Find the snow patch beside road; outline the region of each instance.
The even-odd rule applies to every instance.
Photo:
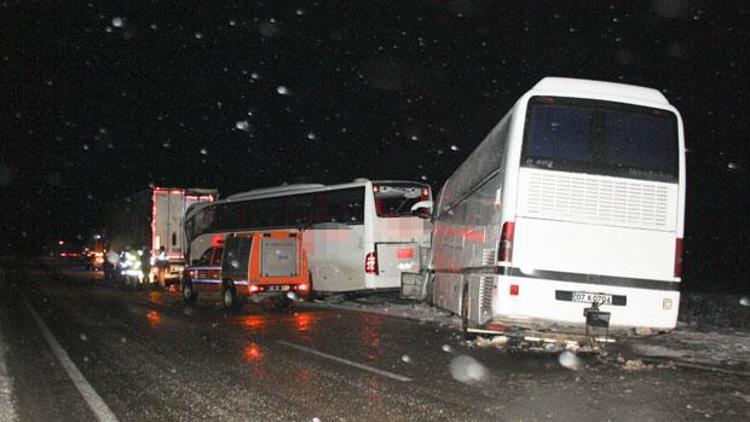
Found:
[[[672,360],[692,364],[709,366],[735,372],[750,373],[750,307],[744,306],[740,303],[740,296],[730,295],[685,293],[683,297],[680,312],[680,321],[676,329],[669,333],[646,337],[629,337],[619,338],[618,343],[627,344],[634,354],[646,358]],[[354,299],[347,299],[342,296],[332,297],[324,301],[315,301],[320,306],[359,311],[410,319],[438,324],[445,327],[461,328],[460,318],[450,313],[425,304],[402,299],[389,294],[376,294]]]
[[[445,326],[457,328],[461,326],[460,318],[448,312],[439,309],[424,303],[416,302],[410,300],[400,299],[388,294],[374,294],[354,299],[346,299],[342,296],[335,296],[322,300],[317,300],[312,303],[329,308],[334,308],[352,310],[408,319],[417,320],[421,322],[430,322]]]
[[[13,401],[13,390],[12,379],[8,374],[5,362],[5,357],[6,347],[1,333],[0,335],[0,421],[16,421],[15,407]]]
[[[13,398],[13,385],[12,378],[9,376],[5,362],[5,355],[7,348],[0,326],[0,421],[16,421],[17,419]],[[6,280],[4,269],[0,268],[0,284],[4,284]],[[2,316],[2,309],[0,309],[0,325],[4,319]]]

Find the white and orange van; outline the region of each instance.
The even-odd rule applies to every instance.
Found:
[[[181,284],[182,296],[186,303],[191,304],[195,303],[199,296],[221,296],[224,308],[237,308],[247,301],[259,302],[270,298],[280,309],[286,307],[297,298],[302,299],[306,298],[310,290],[310,278],[306,259],[302,249],[302,234],[296,231],[277,230],[273,231],[241,232],[230,233],[220,242],[205,252],[203,257],[186,268]]]

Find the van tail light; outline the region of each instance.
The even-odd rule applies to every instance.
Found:
[[[297,290],[300,291],[308,291],[309,289],[309,285],[305,283],[304,283],[297,285]]]
[[[251,284],[249,288],[249,290],[251,293],[255,293],[259,291],[260,290],[259,286],[252,284]]]
[[[515,222],[504,222],[502,228],[501,236],[497,254],[497,260],[503,262],[507,262],[512,261],[513,249],[513,245]]]
[[[366,257],[365,264],[365,270],[366,274],[374,275],[378,275],[378,269],[377,252],[369,252]]]
[[[675,247],[674,275],[674,277],[682,277],[683,269],[683,252],[684,248],[683,243],[683,238],[676,238]]]

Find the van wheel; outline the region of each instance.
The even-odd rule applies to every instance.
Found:
[[[182,293],[182,297],[186,304],[191,305],[197,301],[197,297],[198,293],[194,289],[192,283],[188,278],[183,282]]]
[[[222,301],[224,308],[228,310],[233,309],[237,309],[239,306],[239,300],[238,296],[234,287],[231,283],[226,283],[223,288],[222,297]]]
[[[293,301],[287,297],[285,296],[281,296],[283,297],[279,297],[274,300],[274,304],[277,310],[280,311],[288,311]]]

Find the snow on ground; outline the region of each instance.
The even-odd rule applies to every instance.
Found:
[[[668,360],[687,364],[740,372],[750,374],[750,308],[741,304],[739,296],[707,294],[686,294],[681,305],[680,320],[676,329],[670,333],[644,337],[620,338],[618,343],[627,346],[632,353],[648,361]],[[445,327],[452,327],[457,329],[461,326],[460,319],[456,316],[428,305],[398,298],[395,294],[377,294],[356,298],[337,296],[314,302],[319,306],[359,311],[436,323]],[[483,341],[492,346],[491,339],[479,339],[479,344]],[[634,360],[624,360],[626,364]]]
[[[676,329],[670,333],[650,337],[627,340],[628,345],[638,354],[648,358],[669,359],[687,363],[720,367],[750,374],[750,333],[749,329],[703,326],[697,326],[680,323]]]
[[[433,322],[445,327],[461,327],[460,319],[449,312],[441,310],[427,304],[398,298],[395,294],[375,294],[354,298],[348,298],[342,295],[331,296],[323,300],[316,300],[312,303],[321,306],[331,308],[345,309],[416,320],[423,322]]]
[[[5,356],[7,347],[3,338],[2,330],[0,328],[0,421],[15,421],[16,417],[13,402],[13,391],[12,380],[9,376],[5,362]],[[0,283],[5,283],[5,274],[2,268],[0,268]],[[3,320],[2,315],[2,310],[0,310],[0,322]]]

